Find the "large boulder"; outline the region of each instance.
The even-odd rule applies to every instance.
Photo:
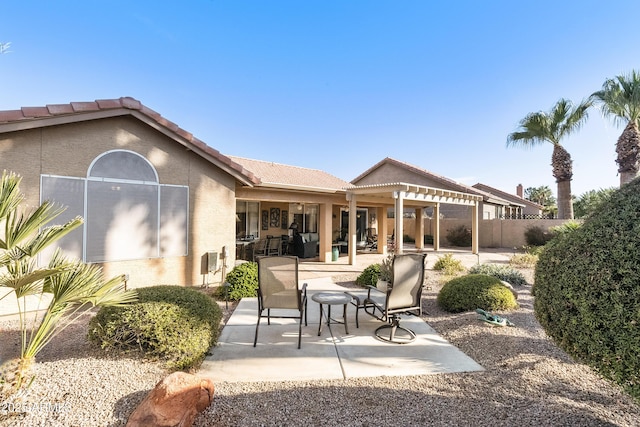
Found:
[[[126,425],[127,427],[148,426],[167,427],[172,426],[185,427],[192,426],[197,415],[209,406],[213,399],[214,391],[213,382],[209,379],[199,377],[195,375],[182,372],[174,372],[159,382],[130,416]]]

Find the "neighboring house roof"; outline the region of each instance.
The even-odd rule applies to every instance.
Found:
[[[350,183],[321,170],[311,169],[265,161],[232,156],[227,156],[232,160],[253,173],[260,181],[259,187],[269,187],[283,189],[291,189],[326,192],[334,192],[343,191],[347,188],[352,186]]]
[[[502,205],[510,205],[509,201],[488,192],[469,186],[457,182],[453,180],[418,167],[389,157],[382,160],[352,180],[351,183],[355,185],[365,177],[384,165],[390,165],[402,168],[413,173],[439,183],[442,187],[465,193],[475,194],[482,196],[484,202],[492,203]]]
[[[504,199],[509,201],[513,204],[517,205],[528,206],[538,209],[544,209],[544,206],[538,204],[534,202],[523,198],[517,195],[508,193],[494,188],[484,184],[478,183],[472,186],[473,187],[496,195]]]
[[[118,99],[99,100],[88,102],[74,102],[67,104],[56,104],[37,107],[23,107],[18,110],[0,111],[0,133],[18,131],[118,116],[130,115],[144,122],[169,137],[228,173],[236,179],[246,185],[252,186],[260,183],[259,179],[249,171],[222,154],[177,125],[135,99],[130,97],[122,97]]]

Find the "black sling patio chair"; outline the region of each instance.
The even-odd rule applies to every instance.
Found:
[[[298,283],[298,258],[294,256],[267,257],[258,257],[258,319],[255,332],[254,347],[256,346],[261,319],[266,317],[269,326],[271,318],[288,318],[299,319],[298,338],[298,349],[301,348],[302,321],[304,316],[305,327],[307,324],[307,302],[306,283],[300,287]],[[280,310],[278,315],[271,315],[271,309],[287,310],[284,315]]]
[[[421,298],[423,286],[426,254],[402,254],[394,256],[392,266],[392,281],[386,292],[381,291],[370,285],[368,295],[364,302],[364,309],[366,313],[387,323],[376,329],[375,333],[378,338],[384,341],[399,344],[406,344],[414,341],[416,336],[413,331],[400,325],[400,314],[410,314],[418,316],[422,315]]]

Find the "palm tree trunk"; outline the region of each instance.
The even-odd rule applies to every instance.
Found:
[[[634,179],[638,174],[640,166],[640,133],[635,122],[630,121],[619,138],[616,145],[617,158],[615,162],[619,165],[618,171],[620,174],[620,187]]]
[[[557,182],[558,202],[558,219],[574,219],[573,205],[572,201],[571,192],[571,180],[566,180]]]

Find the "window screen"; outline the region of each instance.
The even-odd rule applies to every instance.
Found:
[[[188,206],[188,188],[176,186],[161,186],[160,209],[160,256],[183,256],[187,255]]]
[[[170,256],[187,256],[188,216],[188,186],[159,185],[156,171],[144,157],[130,151],[110,151],[98,157],[92,165],[86,178],[42,176],[41,199],[54,201],[69,208],[53,223],[61,224],[76,216],[82,216],[85,220],[85,228],[75,230],[57,243],[57,247],[64,249],[66,254],[75,256],[87,262],[102,262]],[[41,264],[50,257],[55,248],[51,248],[41,259]]]
[[[159,182],[156,173],[152,166],[146,159],[135,153],[127,151],[112,151],[103,154],[95,160],[89,171],[89,177],[96,178],[104,178],[128,180],[140,181]]]
[[[88,181],[87,196],[87,229],[86,262],[93,262],[111,261],[157,257],[158,253],[158,186],[141,184],[97,181]]]
[[[41,183],[41,203],[48,199],[58,205],[66,206],[66,210],[52,221],[50,225],[59,224],[63,224],[78,216],[84,217],[84,203],[85,183],[85,179],[53,176],[42,176]],[[66,256],[82,259],[83,252],[82,250],[83,246],[84,228],[81,226],[54,243],[41,252],[39,262],[41,266],[47,264],[54,251],[58,247],[65,251]]]

